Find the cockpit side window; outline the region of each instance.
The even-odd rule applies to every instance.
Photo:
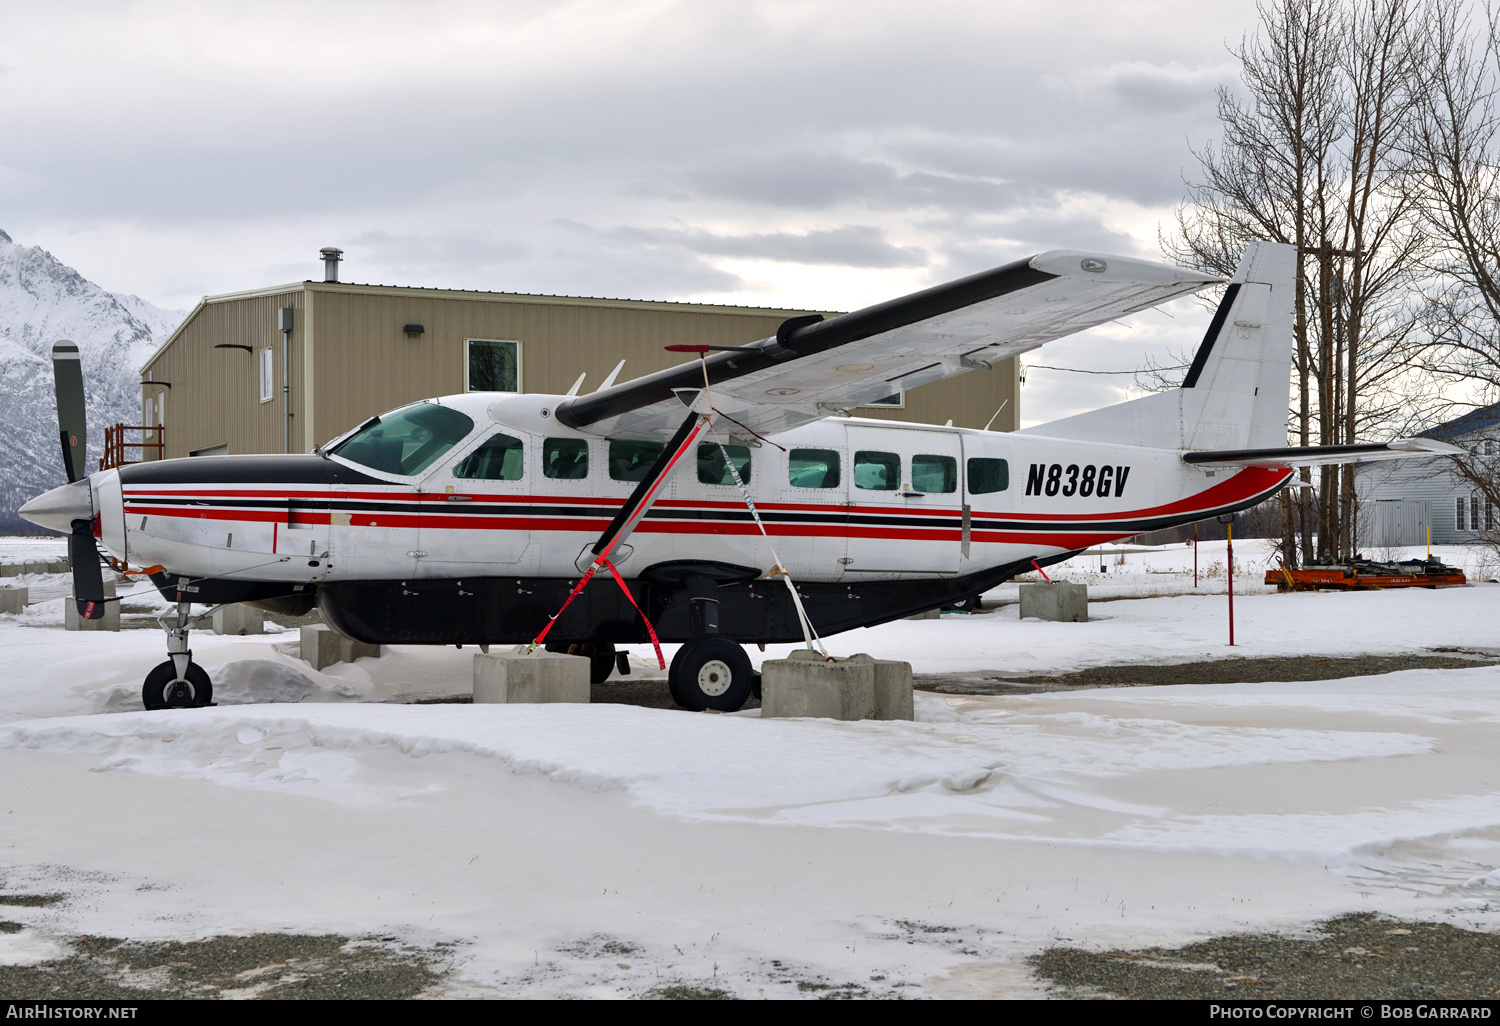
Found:
[[[522,439],[502,433],[496,433],[454,467],[453,476],[458,479],[493,480],[519,480],[523,477],[524,456]]]
[[[404,476],[414,476],[422,472],[466,437],[475,427],[473,420],[459,411],[431,402],[423,402],[401,408],[371,420],[331,451],[342,458],[377,471]]]

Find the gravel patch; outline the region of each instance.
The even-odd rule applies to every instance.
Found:
[[[1001,671],[985,671],[963,674],[913,674],[916,689],[947,694],[1021,694],[1069,690],[1079,688],[1134,687],[1159,685],[1312,681],[1378,675],[1413,669],[1459,669],[1500,663],[1494,652],[1434,652],[1387,656],[1362,656],[1348,657],[1304,656],[1239,658],[1172,664],[1122,664],[1090,668],[1057,675],[1008,676]]]
[[[334,935],[264,934],[239,937],[216,937],[198,941],[151,943],[82,936],[70,942],[71,956],[27,966],[0,966],[0,994],[11,1000],[95,999],[104,1000],[247,998],[270,999],[402,999],[416,997],[441,981],[446,968],[443,952],[401,946],[392,938],[353,939]]]
[[[1027,961],[1055,998],[1108,997],[1132,999],[1441,999],[1462,1000],[1500,998],[1500,936],[1439,923],[1400,920],[1358,912],[1318,923],[1312,936],[1295,937],[1278,934],[1241,934],[1219,937],[1181,947],[1102,952],[1054,946]]]

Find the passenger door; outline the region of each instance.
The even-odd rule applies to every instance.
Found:
[[[848,478],[849,526],[846,575],[853,578],[890,573],[948,575],[959,572],[963,497],[960,469],[961,446],[957,433],[848,426],[848,432],[851,471]]]

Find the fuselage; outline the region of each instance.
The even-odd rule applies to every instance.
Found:
[[[654,567],[700,563],[762,573],[779,562],[799,584],[845,587],[937,581],[988,583],[996,573],[1050,561],[1093,545],[1250,506],[1276,490],[1290,473],[1284,467],[1207,471],[1186,465],[1177,451],[855,418],[830,418],[760,441],[720,418],[710,442],[688,454],[643,522],[613,556],[625,578],[649,577]],[[566,428],[550,416],[558,396],[474,393],[437,400],[449,438],[424,438],[421,428],[408,432],[406,464],[386,437],[329,446],[328,454],[188,458],[127,466],[91,479],[102,547],[131,567],[160,567],[156,581],[215,582],[206,595],[236,582],[286,594],[373,582],[574,580],[590,561],[589,551],[655,458],[651,442],[601,439]],[[726,452],[742,478],[760,523],[724,463]],[[428,458],[411,440],[443,450],[414,473],[403,473]]]

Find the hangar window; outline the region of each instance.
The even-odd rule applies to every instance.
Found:
[[[273,350],[270,346],[259,350],[259,389],[260,401],[265,402],[269,401],[273,398],[274,390],[274,377]]]
[[[498,432],[466,457],[454,468],[453,477],[460,479],[497,480],[520,480],[523,474],[523,445],[520,439]]]
[[[854,483],[857,488],[871,490],[896,490],[900,483],[900,457],[893,453],[870,451],[856,451],[854,459]]]
[[[837,488],[840,482],[840,468],[839,455],[836,451],[823,449],[791,449],[789,456],[789,482],[793,487],[812,488]]]
[[[751,453],[747,446],[726,444],[722,446],[716,443],[704,443],[699,445],[697,453],[697,475],[700,483],[732,486],[736,483],[724,456],[726,450],[741,481],[748,484],[751,474]]]
[[[381,472],[410,476],[420,473],[469,434],[475,423],[463,413],[435,403],[424,401],[372,418],[330,452],[343,458]]]
[[[467,343],[466,391],[475,392],[483,391],[520,392],[520,378],[519,343],[515,341],[469,339]]]
[[[634,482],[644,480],[650,469],[664,449],[664,445],[658,442],[617,440],[610,440],[609,445],[609,475],[612,480]]]
[[[970,458],[967,462],[967,487],[970,494],[984,494],[1008,490],[1008,463],[1005,459],[985,458]]]
[[[917,455],[912,458],[911,471],[911,486],[914,491],[925,493],[949,493],[957,491],[957,460],[953,457],[938,455]]]
[[[588,477],[588,444],[586,440],[567,438],[546,438],[543,443],[543,453],[542,457],[544,476],[553,479],[580,480]]]

